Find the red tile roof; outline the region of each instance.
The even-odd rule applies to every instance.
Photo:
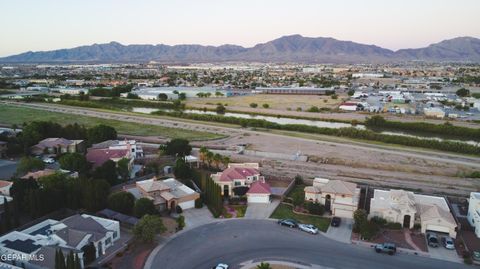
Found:
[[[94,168],[100,166],[106,162],[111,159],[117,159],[125,157],[128,158],[129,151],[126,149],[89,149],[86,155],[86,158],[88,162],[92,163]]]
[[[256,181],[251,185],[249,190],[248,190],[247,194],[270,194],[272,193],[270,187],[268,183],[261,181]]]
[[[235,179],[247,179],[247,177],[260,174],[258,170],[253,168],[241,167],[230,167],[223,171],[221,177],[220,176],[220,181],[232,181]]]
[[[10,181],[0,180],[0,188],[3,188],[13,184],[14,183]]]

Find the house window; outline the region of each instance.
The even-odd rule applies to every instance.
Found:
[[[115,230],[113,233],[113,238],[117,238],[118,236],[118,234]]]
[[[234,186],[241,186],[241,182],[239,181],[235,181],[234,184]]]
[[[105,241],[105,245],[110,245],[111,243],[111,239],[109,236]]]

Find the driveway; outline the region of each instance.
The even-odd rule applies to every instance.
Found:
[[[334,227],[330,226],[325,234],[325,236],[333,240],[334,240],[345,243],[351,243],[351,239],[353,224],[353,220],[351,219],[342,218],[341,223],[339,227]]]
[[[5,179],[5,180],[9,179],[15,174],[17,167],[17,162],[1,159],[0,160],[0,179]]]
[[[277,208],[281,200],[277,199],[273,199],[271,203],[267,204],[256,203],[252,203],[248,204],[248,205],[244,218],[249,219],[268,219],[276,208]]]
[[[208,209],[206,205],[201,208],[197,209],[196,208],[184,210],[183,213],[184,218],[185,216],[185,220],[186,228],[189,229],[194,228],[202,225],[214,222],[215,220],[211,213]]]
[[[463,263],[463,261],[458,255],[456,251],[457,250],[449,250],[440,245],[440,246],[436,248],[428,246],[428,252],[432,258],[448,261],[452,262],[456,262]]]

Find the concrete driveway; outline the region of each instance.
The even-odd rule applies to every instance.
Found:
[[[444,247],[441,244],[440,246],[435,248],[430,246],[428,246],[428,254],[429,252],[431,258],[433,258],[452,262],[456,262],[463,263],[463,261],[457,254],[456,250],[449,250]]]
[[[183,211],[183,215],[185,218],[185,222],[187,230],[188,229],[194,228],[202,225],[214,222],[215,220],[211,213],[208,209],[206,205],[201,208],[197,209],[194,208]]]
[[[351,237],[353,225],[353,220],[351,219],[342,218],[341,223],[339,227],[334,227],[330,226],[325,234],[325,236],[333,240],[334,240],[345,243],[351,243]]]
[[[273,199],[271,203],[267,204],[257,203],[252,203],[248,204],[248,205],[244,218],[249,219],[268,219],[273,212],[278,206],[281,200],[277,199]]]

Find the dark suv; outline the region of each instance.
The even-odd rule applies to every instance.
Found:
[[[283,226],[287,226],[293,228],[299,227],[298,226],[298,222],[296,220],[290,219],[281,219],[283,220],[278,220],[278,224],[282,225]]]
[[[379,253],[387,253],[390,255],[392,255],[396,253],[396,245],[393,243],[381,243],[383,244],[378,244],[374,247],[376,252]]]
[[[339,227],[341,222],[341,218],[337,217],[333,217],[331,221],[331,226],[335,227]]]

